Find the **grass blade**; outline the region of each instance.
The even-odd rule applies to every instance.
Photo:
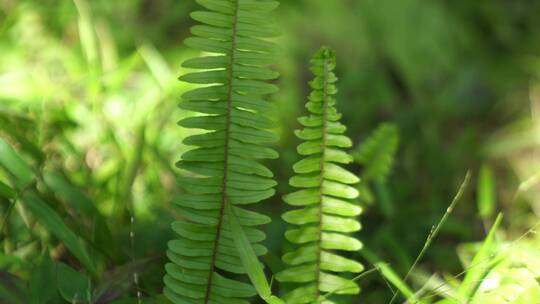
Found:
[[[389,265],[381,261],[379,257],[372,252],[364,248],[361,252],[362,256],[377,268],[385,279],[389,281],[393,285],[404,295],[409,302],[414,303],[420,303],[416,297],[414,292],[397,274]]]
[[[493,255],[497,247],[497,242],[495,238],[495,234],[502,220],[502,214],[499,214],[483,243],[480,249],[473,259],[470,265],[475,265],[475,267],[469,270],[458,290],[458,294],[464,298],[469,300],[473,299],[475,294],[483,280],[489,273],[500,261],[500,255]],[[485,261],[489,261],[483,265],[479,265]]]
[[[16,178],[18,188],[23,188],[30,184],[33,180],[34,175],[31,168],[19,157],[15,151],[7,142],[0,138],[0,166],[4,167],[12,176]]]
[[[464,179],[452,201],[445,213],[437,225],[433,227],[428,236],[421,251],[408,271],[403,280],[405,283],[427,251],[431,244],[438,234],[440,230],[445,223],[457,204],[460,200],[463,194],[469,183],[471,175],[470,171],[468,171]],[[388,304],[392,304],[396,300],[401,291],[397,290]]]
[[[32,213],[44,227],[65,244],[66,246],[83,265],[89,271],[93,274],[97,273],[95,267],[88,253],[76,234],[64,223],[59,215],[40,198],[33,192],[27,192],[22,195],[21,200],[25,208],[32,212]]]
[[[270,304],[283,304],[286,302],[271,294],[271,288],[266,278],[262,267],[257,257],[249,240],[245,234],[242,227],[232,209],[231,205],[228,201],[226,204],[226,214],[229,220],[231,231],[233,232],[235,244],[239,251],[239,255],[251,281],[261,298]]]

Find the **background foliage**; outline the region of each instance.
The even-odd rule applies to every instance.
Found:
[[[175,125],[186,113],[176,107],[179,96],[189,88],[175,79],[184,72],[179,63],[196,54],[182,44],[192,23],[187,14],[196,7],[193,1],[153,0],[0,0],[0,147],[1,247],[0,299],[9,303],[26,303],[30,294],[53,289],[42,297],[102,303],[125,297],[153,297],[161,292],[166,243],[172,234],[169,227],[175,216],[170,204],[178,193],[174,163],[186,149],[180,142],[189,132]],[[403,276],[415,258],[433,224],[440,218],[467,169],[472,169],[474,187],[470,187],[410,281],[417,291],[434,272],[440,274],[434,278],[452,282],[446,274],[458,274],[476,250],[471,243],[484,239],[498,209],[506,214],[499,228],[500,240],[516,240],[535,224],[540,214],[539,188],[540,168],[539,148],[540,62],[540,4],[533,1],[475,1],[367,0],[363,1],[283,0],[277,17],[284,34],[278,41],[283,50],[278,66],[281,92],[273,97],[279,108],[281,158],[269,163],[278,179],[278,193],[288,193],[292,164],[298,160],[294,149],[299,142],[293,135],[309,89],[308,59],[321,44],[332,45],[337,50],[340,85],[338,108],[355,144],[362,143],[381,122],[393,122],[399,131],[399,144],[392,172],[385,178],[364,183],[366,209],[362,219],[363,230],[358,235],[365,247]],[[279,218],[285,206],[278,195],[261,207],[275,219],[266,229],[269,254],[263,259],[272,273],[280,272],[282,264],[279,260],[287,245],[282,236],[286,226]],[[360,281],[366,303],[383,303],[392,296],[381,276],[370,275]],[[530,255],[539,243],[530,232],[511,248],[519,254]],[[40,288],[54,267],[71,285],[57,279],[58,288]],[[538,260],[524,267],[539,277]],[[6,158],[12,146],[21,161]],[[362,177],[362,160],[352,169]]]

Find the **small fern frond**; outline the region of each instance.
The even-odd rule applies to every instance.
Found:
[[[185,191],[174,203],[184,220],[175,222],[172,227],[178,238],[170,242],[167,254],[171,262],[166,265],[165,287],[164,293],[173,303],[206,304],[236,304],[249,303],[244,299],[256,295],[255,289],[249,284],[231,279],[231,273],[236,276],[247,273],[241,262],[225,210],[226,204],[232,204],[232,209],[258,256],[265,254],[268,250],[258,242],[265,240],[265,234],[254,226],[270,223],[270,217],[240,207],[259,202],[274,195],[276,183],[270,170],[258,160],[278,158],[278,153],[264,145],[277,141],[277,136],[270,130],[274,128],[274,123],[269,117],[274,110],[271,104],[264,100],[264,96],[277,91],[277,87],[265,81],[277,78],[278,74],[267,68],[277,58],[275,45],[263,39],[279,34],[268,14],[278,6],[276,1],[260,0],[196,0],[207,10],[192,13],[191,17],[202,24],[191,27],[193,36],[184,41],[189,47],[214,54],[185,61],[183,67],[202,70],[181,76],[181,80],[189,83],[206,85],[184,94],[180,108],[201,114],[181,120],[180,125],[187,128],[202,129],[208,132],[187,137],[183,142],[196,148],[184,153],[178,167],[186,171],[188,176],[180,178],[181,186]]]
[[[333,251],[356,251],[361,249],[362,243],[347,234],[360,230],[360,224],[355,218],[363,210],[351,200],[358,198],[359,192],[351,186],[359,182],[359,178],[340,166],[354,161],[352,157],[341,149],[353,146],[351,140],[344,134],[346,127],[339,122],[341,116],[336,109],[334,96],[337,92],[336,84],[337,78],[333,72],[335,65],[335,54],[330,48],[322,47],[311,61],[311,69],[316,78],[309,83],[313,90],[306,105],[311,115],[298,119],[305,129],[296,131],[296,136],[305,141],[298,146],[298,153],[305,157],[293,166],[296,175],[290,179],[291,186],[302,189],[284,196],[285,203],[301,208],[286,212],[283,216],[284,221],[297,226],[286,232],[285,236],[291,243],[295,244],[296,250],[285,254],[282,260],[289,266],[275,277],[282,282],[298,283],[303,284],[285,296],[286,303],[312,303],[320,301],[322,292],[332,292],[336,294],[355,294],[360,291],[356,283],[343,277],[340,272],[360,273],[364,268],[360,263],[338,255]],[[325,299],[325,303],[333,303]]]
[[[362,175],[362,179],[365,181],[373,180],[379,182],[384,182],[392,169],[396,153],[399,143],[399,130],[396,125],[389,123],[381,123],[378,127],[367,140],[359,146],[353,153],[355,161],[364,167]]]

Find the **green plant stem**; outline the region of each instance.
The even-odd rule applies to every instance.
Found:
[[[470,171],[467,171],[466,175],[451,203],[447,209],[443,216],[436,226],[432,227],[432,228],[421,251],[420,252],[412,265],[403,279],[403,282],[406,282],[410,275],[414,270],[425,254],[445,223],[450,215],[453,211],[460,200],[462,196],[470,181],[471,174]],[[389,303],[390,304],[394,303],[394,302],[400,294],[400,290],[397,290],[393,295]]]

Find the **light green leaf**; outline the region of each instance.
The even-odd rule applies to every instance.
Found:
[[[496,265],[501,261],[501,255],[495,254],[496,250],[498,247],[498,243],[496,239],[496,233],[498,228],[501,223],[503,217],[500,213],[493,224],[480,249],[473,259],[471,263],[475,267],[470,267],[463,281],[458,289],[458,293],[463,299],[467,299],[469,301],[474,298],[475,294],[479,288],[480,284],[493,268]]]
[[[373,253],[367,249],[363,249],[360,254],[365,258],[372,264],[376,267],[388,282],[392,283],[405,297],[409,302],[414,303],[420,303],[416,296],[414,292],[397,274],[389,265],[383,262]]]

